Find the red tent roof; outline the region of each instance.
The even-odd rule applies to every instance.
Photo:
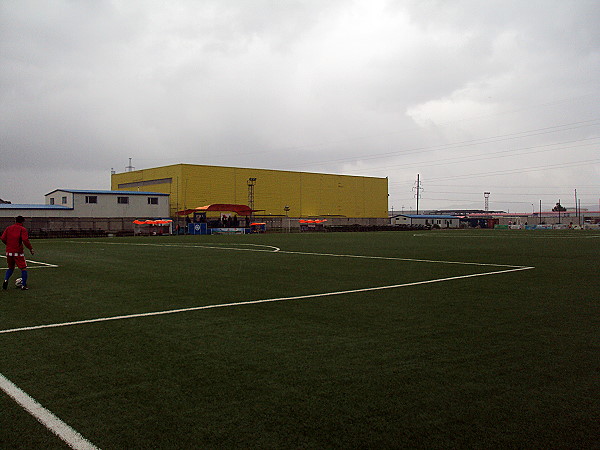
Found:
[[[248,216],[252,214],[252,212],[258,211],[260,210],[252,210],[249,206],[245,205],[235,204],[212,204],[204,206],[198,207],[194,209],[189,209],[176,212],[179,215],[187,215],[196,212],[218,211],[221,212],[233,212],[239,215]]]
[[[177,211],[176,214],[180,216],[183,216],[188,215],[194,212],[196,210],[194,209],[187,209],[185,210]]]

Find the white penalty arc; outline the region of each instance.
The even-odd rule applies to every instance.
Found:
[[[106,245],[152,247],[164,247],[187,248],[199,248],[225,250],[243,251],[260,252],[268,252],[273,253],[278,252],[282,249],[278,247],[263,244],[241,243],[230,243],[196,244],[179,244],[157,243],[116,242],[96,241],[64,241],[67,242],[82,244]],[[244,246],[253,248],[243,248]]]

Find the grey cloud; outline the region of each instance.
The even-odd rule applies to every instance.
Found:
[[[110,166],[122,171],[130,156],[138,168],[181,162],[351,173],[391,177],[391,199],[396,203],[411,200],[412,178],[423,161],[424,179],[488,171],[488,165],[476,162],[475,152],[493,152],[507,142],[485,146],[430,150],[432,146],[598,118],[600,56],[598,26],[600,9],[595,2],[419,1],[203,1],[148,2],[144,1],[45,2],[28,0],[0,3],[0,106],[5,112],[0,127],[2,152],[0,197],[16,200],[19,195],[33,202],[54,187],[108,188]],[[598,129],[592,126],[563,132],[560,136],[529,137],[530,145],[597,135]],[[563,170],[560,183],[576,182],[575,171],[591,186],[598,166]],[[543,165],[531,155],[496,161],[497,168]],[[446,156],[464,156],[469,165],[425,166],[428,160]],[[592,158],[589,147],[570,152],[570,162]],[[36,180],[45,170],[59,186],[48,187]],[[566,156],[550,153],[558,163]],[[19,173],[34,181],[21,183]],[[424,148],[423,155],[405,150]],[[87,181],[96,185],[66,186]],[[536,174],[530,183],[540,183]]]

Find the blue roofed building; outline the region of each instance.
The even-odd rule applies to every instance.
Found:
[[[45,202],[41,204],[30,204],[0,203],[0,225],[1,229],[14,222],[15,217],[20,215],[26,218],[26,225],[34,237],[87,236],[97,235],[101,236],[107,233],[133,233],[134,229],[133,219],[169,218],[169,194],[157,192],[65,189],[57,189],[45,195]]]
[[[400,214],[392,217],[391,220],[391,225],[408,226],[417,226],[447,228],[460,228],[460,221],[461,217],[457,216],[441,214],[434,214],[430,215],[424,214]]]
[[[0,204],[0,217],[13,217],[20,215],[27,217],[72,217],[87,218],[91,217],[106,218],[169,217],[169,194],[155,192],[96,190],[57,189],[45,195],[45,204],[22,204],[4,203]]]

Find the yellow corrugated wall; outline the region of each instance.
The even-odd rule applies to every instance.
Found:
[[[338,216],[358,218],[386,218],[388,207],[388,186],[386,178],[381,178],[270,170],[182,164],[127,172],[111,175],[111,186],[112,190],[133,190],[170,193],[171,215],[180,210],[216,203],[248,204],[248,178],[256,178],[254,189],[254,208],[265,211],[257,214],[285,215],[284,209],[286,205],[290,207],[289,216],[294,217]],[[159,183],[152,185],[152,180],[163,180]],[[163,181],[171,178],[169,184]]]

